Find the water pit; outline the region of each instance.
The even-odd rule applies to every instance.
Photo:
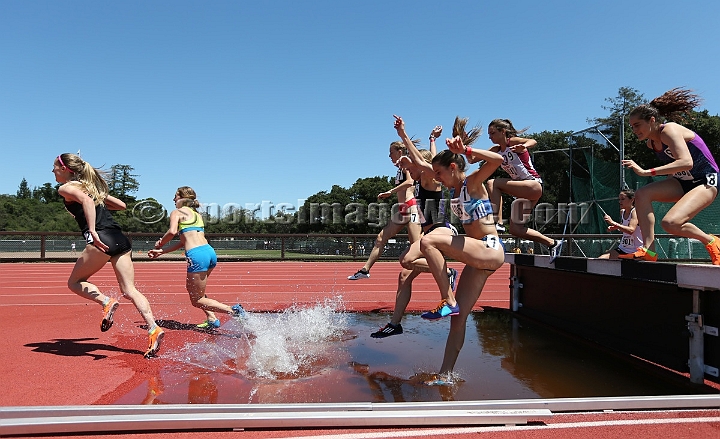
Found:
[[[520,320],[503,310],[489,310],[472,314],[468,320],[466,340],[453,373],[451,385],[431,386],[423,384],[441,364],[449,320],[428,322],[415,315],[406,315],[402,323],[405,333],[383,339],[374,339],[368,336],[389,321],[389,315],[340,312],[336,304],[322,304],[311,308],[291,309],[279,314],[249,314],[245,323],[229,322],[201,343],[189,343],[179,350],[163,354],[173,361],[155,376],[116,400],[114,404],[240,404],[463,401],[550,398],[675,395],[697,393],[679,381],[662,379],[621,359],[531,322]]]

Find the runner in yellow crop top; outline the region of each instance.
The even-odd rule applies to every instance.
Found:
[[[178,226],[178,233],[182,234],[189,231],[195,231],[204,232],[204,223],[202,218],[197,211],[188,208],[193,216],[194,216],[194,220],[190,222],[179,221]]]
[[[194,190],[186,185],[177,189],[174,199],[177,208],[170,214],[170,226],[167,232],[155,243],[155,249],[149,251],[148,256],[154,259],[165,253],[172,252],[184,246],[187,263],[187,277],[186,286],[192,305],[203,310],[206,315],[206,321],[196,326],[201,329],[212,330],[220,327],[220,322],[213,312],[223,312],[238,318],[244,316],[244,310],[240,304],[230,306],[209,298],[205,294],[207,279],[217,263],[217,255],[206,239],[204,233],[204,223],[202,217],[195,209],[201,205],[196,198],[196,194]],[[165,249],[161,247],[173,239],[176,235],[180,237],[178,242]]]

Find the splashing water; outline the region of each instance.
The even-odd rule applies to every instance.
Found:
[[[278,314],[264,314],[248,313],[243,321],[230,321],[223,325],[218,334],[234,333],[234,337],[212,337],[206,341],[187,345],[173,357],[181,362],[217,372],[235,372],[251,379],[271,379],[298,378],[315,374],[334,359],[338,347],[336,342],[346,334],[349,326],[347,313],[337,311],[343,308],[342,299],[338,298],[308,307],[293,306]]]

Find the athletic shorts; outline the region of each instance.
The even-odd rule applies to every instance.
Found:
[[[635,252],[635,250],[631,251],[629,251],[619,246],[614,249],[617,253],[621,255],[626,254],[630,254]]]
[[[187,267],[187,273],[205,272],[217,265],[217,256],[215,250],[208,244],[206,244],[186,251],[185,253],[188,266]]]
[[[97,233],[101,241],[109,247],[104,253],[112,257],[117,256],[132,250],[132,245],[130,240],[118,229],[104,229],[102,230],[98,230]],[[88,230],[83,234],[88,245],[89,244],[93,244],[94,240]]]
[[[714,173],[691,180],[684,180],[674,177],[680,184],[684,193],[687,193],[696,187],[702,185],[717,186],[717,174]],[[708,180],[708,176],[710,177],[711,181]]]
[[[453,236],[458,236],[458,232],[456,228],[451,224],[448,222],[444,222],[446,223],[436,223],[431,226],[426,231],[422,232],[426,235],[430,233],[434,230],[436,229],[445,227],[451,230]]]

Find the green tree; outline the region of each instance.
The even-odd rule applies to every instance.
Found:
[[[29,187],[27,180],[23,178],[19,186],[18,190],[16,194],[17,199],[28,199],[32,198],[32,192]]]
[[[138,175],[132,173],[134,170],[133,166],[117,164],[110,167],[107,181],[109,188],[110,194],[118,198],[127,203],[129,202],[133,202],[137,199],[130,194],[137,192],[139,189],[139,183],[137,179]]]
[[[59,184],[57,184],[54,186],[50,183],[45,183],[40,187],[35,187],[32,193],[32,197],[44,203],[58,202],[61,201],[61,197],[58,192]]]

